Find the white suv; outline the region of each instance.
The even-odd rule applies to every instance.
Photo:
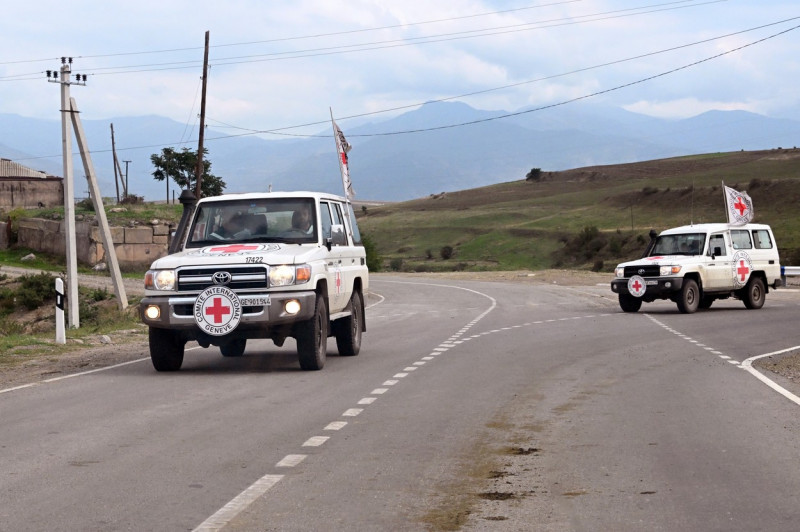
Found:
[[[611,283],[611,290],[618,294],[620,307],[626,312],[637,312],[643,303],[667,298],[675,302],[682,313],[693,313],[699,308],[709,308],[714,300],[734,297],[742,300],[748,309],[762,308],[770,286],[776,288],[781,285],[781,273],[777,246],[771,229],[768,225],[752,224],[733,226],[726,224],[697,224],[666,230],[653,239],[641,259],[620,264],[615,269],[615,278]]]
[[[359,354],[362,333],[365,329],[364,296],[368,289],[368,273],[365,252],[351,206],[340,196],[310,192],[236,194],[205,198],[198,201],[183,248],[178,252],[154,261],[145,278],[146,297],[140,303],[140,317],[149,328],[150,355],[157,371],[176,371],[182,366],[185,342],[195,339],[202,347],[219,346],[223,356],[242,356],[248,339],[269,338],[280,347],[288,336],[296,339],[300,366],[305,370],[320,370],[325,364],[327,338],[334,335],[340,355],[350,356]]]

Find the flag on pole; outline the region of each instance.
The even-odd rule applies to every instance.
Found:
[[[342,131],[331,117],[332,121],[337,150],[340,161],[340,167],[345,194],[348,200],[352,200],[354,196],[354,192],[352,186],[349,173],[348,154],[352,147],[347,141]]]
[[[744,193],[723,185],[727,208],[728,222],[732,225],[744,225],[752,221],[754,213],[752,201],[748,194]]]

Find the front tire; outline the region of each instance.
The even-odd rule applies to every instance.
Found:
[[[685,279],[677,301],[677,305],[680,312],[686,314],[690,314],[696,312],[699,306],[701,297],[699,288],[696,282],[692,279]]]
[[[351,313],[349,317],[338,320],[334,329],[338,351],[341,356],[355,356],[359,354],[361,342],[363,319],[363,309],[361,295],[358,291],[354,291],[350,301]]]
[[[758,277],[752,277],[745,288],[743,301],[747,309],[759,309],[763,307],[766,293],[764,283],[762,279]]]
[[[619,294],[619,304],[622,310],[627,313],[633,313],[638,312],[642,305],[642,300],[633,296],[626,294]]]
[[[171,372],[178,371],[181,367],[183,360],[185,343],[178,333],[172,330],[151,327],[149,330],[149,345],[152,364],[157,371],[162,372]]]
[[[325,365],[328,331],[328,318],[325,300],[321,295],[317,293],[315,314],[311,319],[299,325],[296,337],[299,361],[301,368],[306,371],[321,370]]]

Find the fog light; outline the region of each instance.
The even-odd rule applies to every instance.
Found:
[[[665,288],[670,288],[671,286],[671,282],[668,281],[664,283]]]
[[[151,320],[157,320],[160,316],[160,307],[156,305],[149,305],[144,311],[145,317]]]
[[[287,314],[294,315],[298,314],[300,312],[301,308],[300,302],[297,300],[288,300],[284,305],[284,309]]]

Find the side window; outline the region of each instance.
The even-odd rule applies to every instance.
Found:
[[[772,241],[770,237],[769,231],[765,230],[755,230],[753,232],[755,243],[755,249],[771,249],[773,246]]]
[[[320,202],[320,215],[321,221],[322,235],[323,241],[326,239],[331,237],[331,232],[332,220],[329,205],[327,202]]]
[[[353,241],[354,245],[358,246],[362,245],[362,239],[358,227],[356,219],[355,213],[351,204],[348,204],[349,214],[349,218],[352,225],[352,229]]]
[[[342,225],[342,228],[344,223],[342,217],[341,206],[337,203],[330,203],[330,208],[332,219],[333,225]],[[346,237],[344,233],[341,233],[339,236],[335,237],[334,245],[342,245],[343,241],[346,245]],[[344,240],[341,239],[344,237]]]
[[[708,255],[711,255],[715,253],[715,248],[719,248],[721,252],[716,256],[726,256],[726,247],[723,234],[715,234],[710,237],[709,242],[709,246]]]
[[[732,245],[734,249],[752,249],[752,243],[750,233],[748,230],[731,230]]]

